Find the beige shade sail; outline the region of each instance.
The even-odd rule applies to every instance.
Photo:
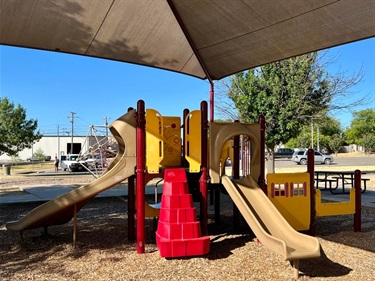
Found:
[[[53,1],[49,0],[0,0],[0,44],[68,53],[139,64],[178,72],[204,79],[217,80],[235,73],[279,60],[375,36],[375,0],[280,0],[276,1],[264,0],[76,0]]]

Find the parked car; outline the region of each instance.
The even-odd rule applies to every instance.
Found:
[[[279,158],[286,158],[291,159],[294,153],[294,149],[288,148],[278,148],[273,154],[274,159]],[[270,159],[269,158],[269,153],[267,152],[265,156],[266,160]]]
[[[33,155],[33,156],[26,159],[27,161],[32,162],[45,161],[49,161],[51,160],[51,156],[44,156],[44,158],[39,158]]]
[[[317,164],[332,164],[334,160],[332,156],[330,155],[326,155],[316,151],[314,151],[314,163]],[[293,155],[291,160],[297,163],[298,164],[306,165],[307,163],[307,155],[308,151],[306,150],[302,151],[296,151]]]

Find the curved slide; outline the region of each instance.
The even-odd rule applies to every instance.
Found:
[[[74,212],[79,210],[88,202],[99,193],[112,187],[123,181],[127,178],[134,174],[134,168],[136,165],[136,121],[135,110],[131,110],[119,118],[111,124],[110,129],[113,135],[117,141],[119,146],[119,153],[104,173],[97,179],[91,183],[58,197],[37,207],[18,221],[6,223],[7,230],[22,231],[42,227],[64,224],[73,218]]]
[[[265,247],[281,255],[285,260],[296,261],[300,259],[315,258],[320,256],[320,244],[316,238],[302,234],[293,229],[259,187],[252,177],[249,175],[241,180],[232,180],[226,176],[222,176],[222,183],[256,236]]]

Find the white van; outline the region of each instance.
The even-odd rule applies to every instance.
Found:
[[[62,155],[60,158],[60,166],[62,170],[67,171],[67,170],[71,172],[85,171],[84,165],[87,163],[84,161],[77,161],[79,155],[77,154],[69,154],[67,155]]]

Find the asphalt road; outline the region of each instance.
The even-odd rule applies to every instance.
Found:
[[[344,166],[342,167],[349,166],[373,166],[373,170],[375,170],[375,157],[366,156],[354,157],[336,157],[333,155],[334,159],[334,163],[330,165],[320,164],[315,164],[318,165],[330,167],[335,166],[335,167]],[[299,165],[289,159],[275,159],[275,167],[278,168],[291,168],[295,167]]]

